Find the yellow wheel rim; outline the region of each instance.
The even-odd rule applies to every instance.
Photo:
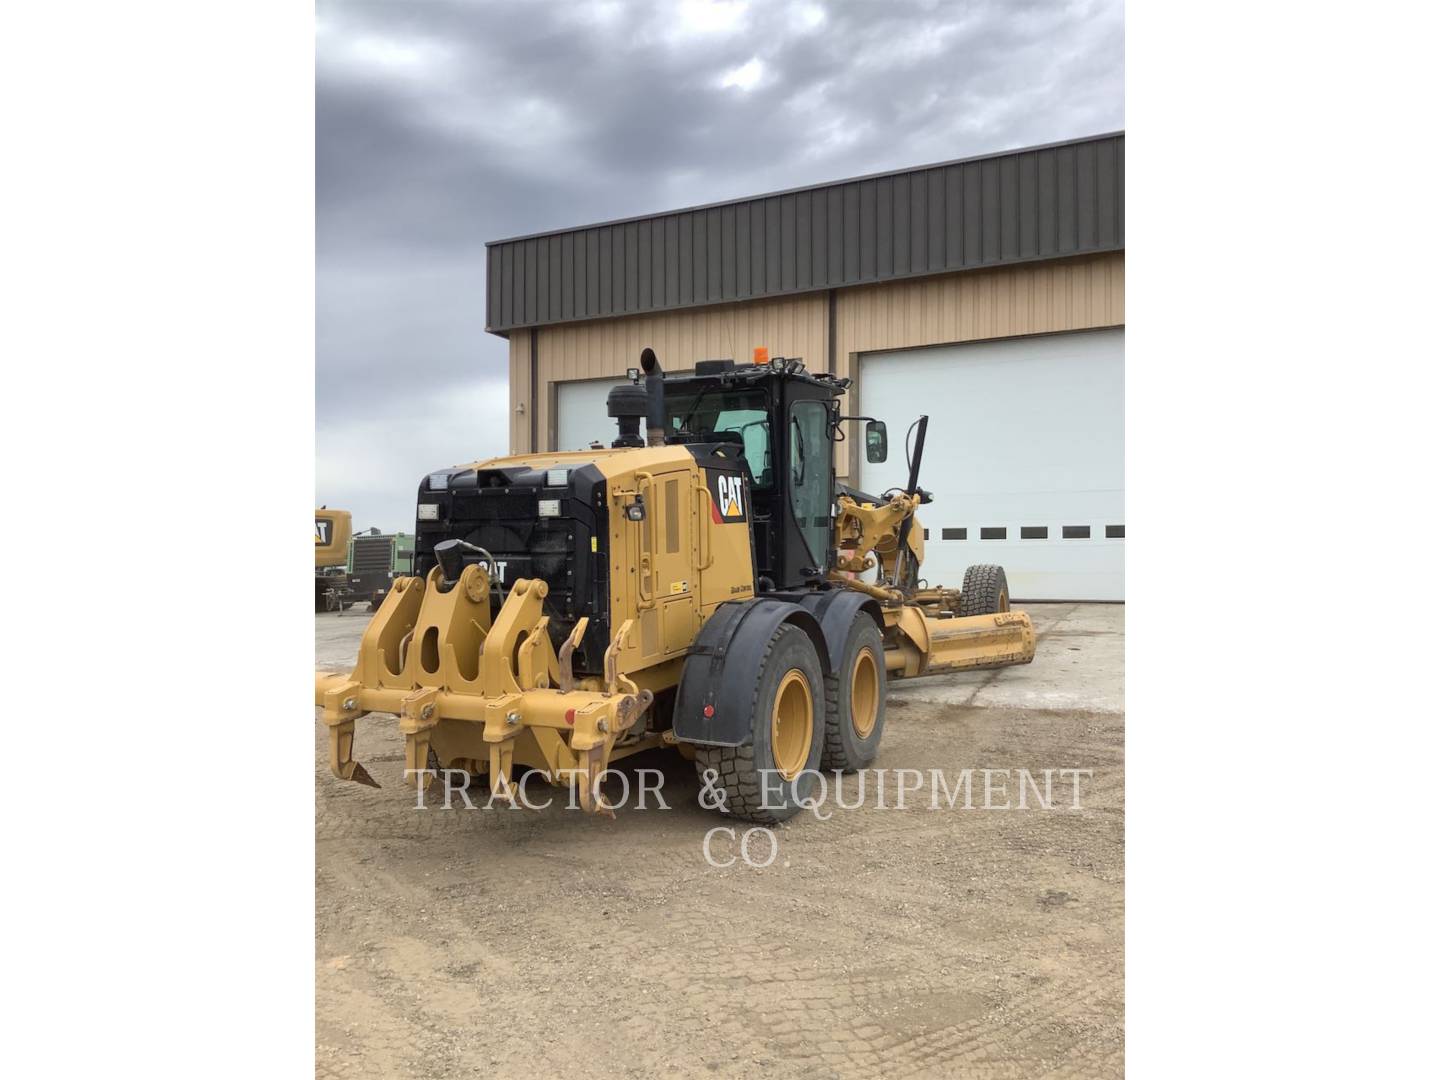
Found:
[[[879,693],[879,681],[873,653],[868,649],[862,649],[857,655],[852,673],[850,700],[852,725],[857,735],[862,739],[868,738],[873,731],[878,717]]]
[[[1008,588],[1001,590],[998,602],[998,611],[1007,613],[1010,609],[1008,592]]]
[[[771,747],[776,769],[785,781],[794,780],[804,768],[809,758],[813,734],[813,702],[809,685],[803,673],[797,669],[790,669],[782,678],[774,700],[771,721]]]

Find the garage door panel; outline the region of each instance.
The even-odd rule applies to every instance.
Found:
[[[1070,546],[1058,560],[1049,543],[1038,541],[986,541],[978,540],[952,541],[936,540],[937,531],[931,530],[931,539],[926,542],[926,561],[921,573],[933,583],[958,586],[963,579],[964,568],[975,563],[998,563],[1005,567],[1014,591],[1017,581],[1032,580],[1037,586],[1044,582],[1052,591],[1027,591],[1025,595],[1037,599],[1064,599],[1097,598],[1068,596],[1073,590],[1062,587],[1067,575],[1096,583],[1113,571],[1115,557],[1124,553],[1107,549],[1107,545],[1123,545],[1123,541],[1105,541],[1102,528],[1091,533],[1101,539],[1060,541]],[[943,581],[935,577],[934,568],[941,562],[959,568],[959,574],[947,574]],[[1051,529],[1051,537],[1057,536],[1057,530]]]
[[[906,483],[905,432],[922,409],[931,415],[920,483],[936,497],[919,515],[930,532],[924,574],[932,583],[958,585],[968,564],[1001,562],[1017,598],[1123,600],[1123,540],[1105,540],[1105,526],[1124,524],[1123,461],[1123,330],[1115,329],[864,355],[860,368],[860,410],[887,422],[891,430],[891,461],[877,466],[862,462],[860,487],[874,493]],[[1064,540],[1063,526],[1090,525],[1090,540]],[[1021,540],[1020,529],[1040,525],[1049,531],[1045,540]],[[980,540],[981,528],[1005,527],[1006,540]],[[943,528],[966,528],[968,540],[940,540]]]
[[[608,447],[618,431],[615,419],[607,416],[606,405],[610,388],[625,383],[624,379],[562,382],[555,384],[556,398],[556,434],[554,449],[561,451],[585,450],[594,440]]]

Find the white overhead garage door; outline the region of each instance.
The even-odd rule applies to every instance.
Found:
[[[905,432],[922,411],[930,418],[919,483],[935,497],[919,514],[928,534],[922,576],[932,584],[959,587],[968,564],[997,562],[1005,567],[1012,596],[1018,599],[1124,600],[1124,401],[1123,329],[1115,328],[863,355],[859,371],[859,411],[888,423],[890,460],[881,465],[861,464],[860,488],[874,494],[906,483]]]
[[[592,441],[597,441],[607,448],[616,437],[618,430],[616,421],[607,415],[606,402],[610,389],[625,382],[624,379],[561,382],[556,384],[556,413],[554,449],[558,451],[586,450]]]

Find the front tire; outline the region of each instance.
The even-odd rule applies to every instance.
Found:
[[[978,564],[968,567],[963,580],[958,615],[963,616],[994,614],[1010,610],[1008,585],[1003,567],[992,564]]]
[[[775,824],[789,819],[815,796],[825,736],[825,688],[819,658],[809,636],[797,626],[782,624],[775,632],[762,659],[751,706],[751,742],[735,747],[696,747],[695,768],[703,784],[707,782],[707,772],[714,770],[713,789],[724,794],[724,810],[735,816],[762,824]]]
[[[858,613],[835,665],[835,674],[826,678],[826,723],[823,767],[827,770],[856,771],[869,765],[875,758],[883,733],[885,718],[886,672],[883,641],[879,628],[864,612]]]

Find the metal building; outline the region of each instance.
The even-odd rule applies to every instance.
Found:
[[[604,396],[649,345],[669,371],[687,371],[700,359],[749,357],[756,346],[854,379],[845,410],[886,420],[897,450],[915,415],[932,415],[922,483],[936,498],[921,514],[928,532],[925,572],[932,581],[957,582],[971,562],[1003,562],[1016,598],[1123,600],[1124,134],[1112,133],[669,212],[493,242],[488,245],[487,329],[510,340],[511,452],[579,448],[614,437]],[[903,453],[881,466],[864,463],[855,438],[842,446],[836,469],[849,484],[877,493],[904,481]]]

